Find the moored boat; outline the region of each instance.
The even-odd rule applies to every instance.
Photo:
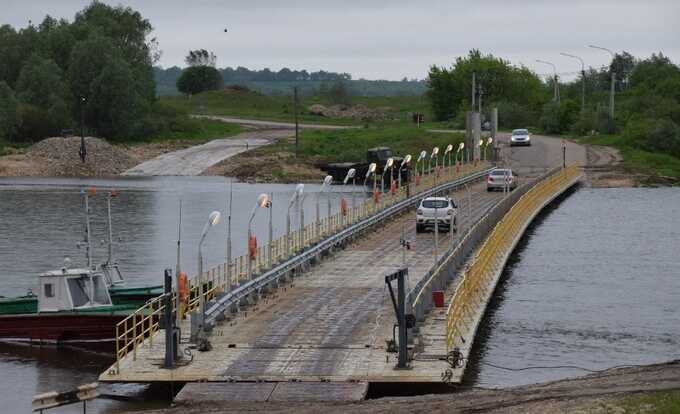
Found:
[[[41,274],[37,298],[37,312],[0,314],[0,341],[19,342],[42,344],[68,345],[106,350],[112,350],[115,346],[115,325],[136,309],[137,305],[121,304],[113,304],[102,272],[88,269],[63,269]]]

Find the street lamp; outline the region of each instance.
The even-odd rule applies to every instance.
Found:
[[[364,189],[366,186],[367,179],[373,174],[373,176],[377,168],[377,164],[375,163],[371,163],[368,168],[363,184]]]
[[[615,75],[613,66],[610,66],[611,77],[610,94],[610,118],[613,123],[614,117],[614,105],[615,83]],[[612,65],[615,58],[615,53],[609,49],[602,47],[593,45],[589,45],[590,49],[591,48],[602,50],[607,52],[611,54],[612,60]]]
[[[411,154],[407,154],[402,161],[398,170],[398,184],[399,188],[401,188],[402,182],[401,175],[402,177],[401,172],[404,167],[405,166],[409,164],[412,158]]]
[[[460,142],[459,145],[455,155],[457,166],[463,163],[463,157],[461,152],[464,148],[465,146],[464,142]],[[461,159],[459,164],[458,158],[458,154],[461,153]]]
[[[585,81],[586,83],[585,76],[585,67],[583,59],[575,55],[570,54],[566,53],[559,53],[564,56],[573,58],[578,60],[581,64],[582,84],[581,109],[582,113],[585,109]]]
[[[559,90],[558,79],[556,70],[556,66],[552,63],[544,60],[536,59],[536,63],[537,62],[545,64],[552,66],[554,73],[554,101],[558,103],[560,102],[560,95]]]
[[[417,159],[416,164],[416,171],[417,169],[417,165],[420,161],[421,163],[421,172],[420,177],[422,178],[424,175],[425,169],[424,160],[427,155],[427,152],[424,150],[422,150]]]
[[[252,276],[252,261],[256,256],[257,252],[256,239],[252,235],[252,222],[257,212],[258,208],[266,208],[271,206],[271,199],[267,194],[263,193],[258,196],[256,204],[253,208],[248,222],[248,260],[247,262],[248,280],[251,280]]]
[[[443,164],[445,168],[447,164],[447,157],[448,155],[449,163],[449,171],[451,166],[450,160],[450,156],[453,148],[453,145],[452,144],[448,144],[445,150],[443,158]]]
[[[330,188],[333,179],[331,175],[327,175],[324,180],[316,198],[316,218],[317,236],[320,236],[321,232],[320,229],[321,224],[320,213],[320,198],[322,194],[326,188]],[[330,219],[330,208],[331,210],[330,201],[330,194],[328,197],[328,216]]]
[[[352,179],[353,184],[352,193],[352,209],[354,209],[355,205],[355,188],[356,190],[355,181],[356,169],[352,168],[351,167],[348,171],[346,176],[343,181],[343,194],[345,193],[344,188],[346,186],[350,179]],[[346,203],[343,196],[341,203]],[[341,208],[342,210],[342,206],[341,204]],[[350,214],[350,218],[351,220],[351,216]]]
[[[286,253],[288,257],[291,253],[291,241],[290,237],[291,231],[291,220],[290,211],[295,202],[299,200],[302,196],[304,191],[304,184],[298,184],[296,187],[292,197],[290,199],[287,211],[286,234]]]
[[[389,168],[390,170],[390,174],[392,177],[392,170],[391,170],[394,163],[394,159],[391,157],[389,158],[388,158],[383,169],[383,171],[381,175],[381,194],[384,193],[384,177],[385,173]]]
[[[199,291],[199,307],[200,317],[199,321],[200,329],[203,330],[205,311],[205,307],[206,283],[203,276],[203,263],[202,246],[211,227],[215,226],[219,223],[221,215],[217,210],[210,213],[207,221],[204,225],[198,245],[198,269]]]

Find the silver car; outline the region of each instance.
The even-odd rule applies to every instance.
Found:
[[[517,175],[510,169],[494,169],[487,178],[487,191],[502,190],[507,186],[508,190],[514,190],[517,186]]]
[[[510,146],[515,146],[522,145],[531,146],[531,137],[529,131],[526,129],[514,129],[510,138]]]
[[[420,233],[426,230],[426,228],[434,228],[436,222],[438,226],[438,230],[443,231],[448,231],[452,227],[454,232],[457,231],[457,221],[456,217],[457,207],[453,200],[448,197],[427,197],[421,201],[416,213],[416,232]]]

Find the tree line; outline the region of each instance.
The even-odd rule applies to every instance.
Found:
[[[561,97],[559,102],[554,100],[553,93],[555,79],[551,77],[544,81],[535,73],[522,66],[517,67],[500,58],[473,50],[466,56],[457,58],[450,68],[434,66],[430,67],[426,93],[436,120],[454,122],[458,128],[464,125],[465,112],[471,109],[472,95],[472,73],[476,78],[478,88],[475,93],[478,100],[480,96],[484,105],[483,116],[488,117],[488,108],[499,107],[499,126],[507,129],[530,127],[546,133],[583,135],[594,134],[620,134],[632,145],[643,149],[660,151],[680,157],[680,68],[660,52],[645,59],[639,59],[626,52],[618,53],[608,66],[599,69],[589,68],[573,81],[561,82],[557,80]],[[615,80],[615,116],[611,119],[609,109],[610,78],[613,72]],[[582,89],[585,82],[584,104],[582,108]]]
[[[148,136],[176,121],[179,115],[159,106],[156,95],[153,67],[160,55],[155,39],[149,39],[152,27],[148,20],[129,7],[113,7],[94,1],[76,14],[72,22],[47,16],[38,25],[32,24],[18,30],[9,25],[0,25],[0,140],[15,142],[31,142],[49,136],[58,135],[63,129],[84,127],[89,133],[108,138],[119,139]]]

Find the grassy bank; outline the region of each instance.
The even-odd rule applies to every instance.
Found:
[[[624,168],[632,173],[654,176],[662,178],[666,177],[676,180],[680,180],[680,159],[664,153],[654,152],[642,150],[631,145],[621,135],[599,135],[590,137],[581,137],[575,138],[575,141],[583,144],[600,145],[613,147],[619,150],[623,158],[623,164]]]
[[[340,162],[349,161],[358,162],[366,160],[366,151],[370,148],[380,146],[389,146],[396,155],[402,155],[410,154],[415,158],[423,149],[430,153],[433,147],[438,146],[440,150],[440,157],[448,144],[458,145],[463,139],[463,134],[446,134],[429,132],[424,128],[418,128],[410,124],[403,125],[391,125],[345,130],[324,130],[304,131],[300,143],[300,155],[309,159],[316,159],[329,162]]]
[[[292,96],[268,96],[256,92],[244,90],[224,89],[224,90],[201,93],[190,98],[184,96],[162,97],[161,101],[165,104],[179,110],[195,114],[220,115],[254,119],[292,122],[294,114]],[[391,122],[411,122],[408,118],[409,113],[417,111],[425,113],[426,120],[430,119],[428,106],[424,97],[418,96],[397,96],[393,97],[351,97],[351,105],[361,104],[373,109],[383,108],[390,114]],[[310,123],[347,125],[361,125],[363,121],[344,118],[331,118],[309,114],[307,109],[314,104],[330,105],[327,101],[318,96],[300,96],[299,101],[299,121]]]
[[[169,131],[155,134],[143,141],[148,142],[157,142],[179,140],[185,141],[189,140],[199,142],[203,142],[211,140],[233,136],[242,132],[240,125],[234,124],[228,124],[223,122],[204,119],[190,119],[187,126],[179,130]]]

